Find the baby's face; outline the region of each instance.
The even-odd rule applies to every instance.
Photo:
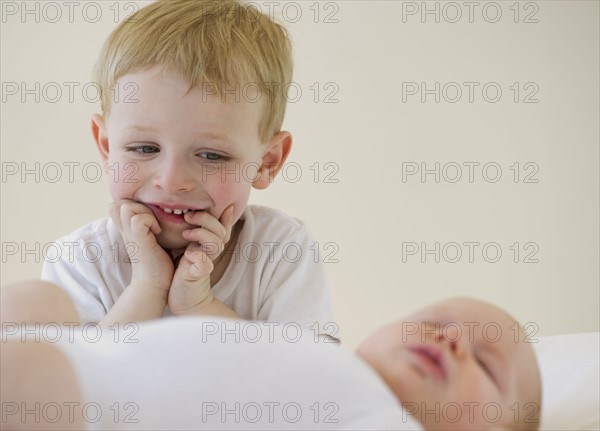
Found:
[[[534,421],[539,417],[540,379],[534,352],[526,337],[511,317],[490,304],[470,299],[450,299],[430,306],[402,321],[386,326],[367,339],[356,352],[373,367],[393,391],[409,413],[422,422],[427,430],[442,429],[500,429],[504,426],[517,426],[527,417]]]
[[[237,95],[228,95],[224,104],[220,96],[212,95],[209,87],[199,85],[186,94],[188,84],[178,75],[158,67],[126,75],[118,79],[118,93],[114,90],[110,116],[104,123],[109,149],[106,159],[111,195],[114,200],[129,199],[145,204],[153,211],[162,229],[157,238],[161,246],[170,249],[184,248],[189,242],[182,238],[181,231],[195,227],[185,223],[182,215],[169,214],[161,209],[188,209],[206,211],[218,220],[229,205],[234,204],[234,221],[238,220],[247,204],[252,184],[262,163],[262,156],[268,146],[260,143],[259,124],[263,109],[263,102],[252,103]]]

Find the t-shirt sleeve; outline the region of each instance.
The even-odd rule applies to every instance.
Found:
[[[280,243],[274,249],[275,263],[271,276],[262,281],[268,284],[265,289],[265,296],[258,314],[258,319],[267,321],[294,322],[314,332],[318,327],[318,333],[338,339],[337,328],[332,315],[330,294],[325,271],[322,261],[322,253],[317,251],[318,244],[314,240],[307,228],[302,224],[287,240]]]
[[[84,259],[77,250],[82,251],[81,243],[71,243],[72,247],[67,247],[64,242],[59,242],[61,253],[59,258],[44,262],[40,279],[56,284],[67,292],[73,301],[82,323],[97,322],[103,319],[107,312],[101,297],[101,291],[98,280],[101,276],[98,271],[98,267],[89,259]]]

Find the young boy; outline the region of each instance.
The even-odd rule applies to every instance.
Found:
[[[33,414],[24,417],[22,410],[32,411],[34,403],[63,405],[70,401],[72,416],[62,415],[60,426],[91,429],[365,429],[487,430],[498,429],[534,430],[539,428],[541,390],[540,375],[533,350],[522,329],[509,315],[490,304],[476,300],[459,298],[441,301],[404,320],[391,324],[368,337],[354,354],[345,348],[321,343],[313,332],[289,333],[282,327],[268,327],[261,323],[205,318],[168,319],[140,324],[137,333],[126,343],[122,334],[116,342],[113,331],[92,342],[80,333],[47,343],[23,342],[23,333],[14,332],[2,348],[2,399],[12,408],[6,414],[8,427],[47,426],[43,421],[34,422]],[[82,413],[83,406],[94,405],[94,422]],[[69,319],[65,314],[57,320]]]
[[[281,130],[287,99],[283,90],[292,79],[291,45],[284,29],[254,8],[232,0],[162,0],[143,8],[119,25],[106,42],[96,66],[96,79],[101,89],[103,115],[95,115],[92,120],[93,135],[110,180],[111,205],[109,218],[93,222],[60,240],[63,252],[59,262],[45,262],[41,278],[63,286],[75,302],[82,322],[100,322],[107,327],[116,322],[141,321],[171,315],[199,314],[276,321],[295,321],[308,326],[331,321],[330,299],[323,268],[309,252],[315,242],[304,224],[273,209],[247,205],[251,188],[267,189],[285,162],[292,144],[291,134]]]

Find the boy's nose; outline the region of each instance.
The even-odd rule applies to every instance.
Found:
[[[193,189],[194,183],[193,176],[183,162],[176,160],[169,160],[162,164],[158,172],[154,175],[153,182],[155,187],[169,193],[185,192]]]

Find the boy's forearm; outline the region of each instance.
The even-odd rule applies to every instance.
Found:
[[[159,290],[146,288],[132,284],[125,289],[123,293],[104,318],[99,324],[103,327],[108,327],[117,322],[123,324],[134,322],[157,319],[161,317],[167,304],[168,291],[163,292]]]

